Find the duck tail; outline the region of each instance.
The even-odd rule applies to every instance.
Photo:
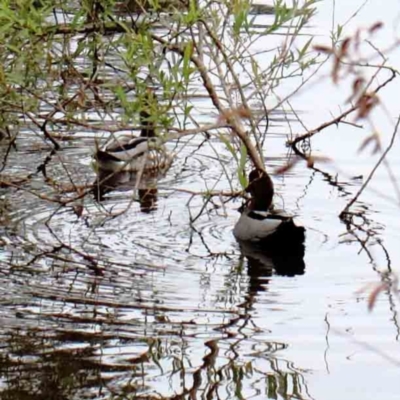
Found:
[[[282,223],[274,233],[261,241],[260,244],[267,252],[278,254],[289,254],[293,256],[300,257],[304,257],[305,247],[304,243],[305,241],[305,228],[294,225],[293,219],[283,223]]]
[[[300,253],[304,254],[305,230],[305,228],[301,226],[296,226],[292,219],[286,223],[282,225],[279,233],[281,234],[282,242],[285,243],[285,241],[292,252],[297,254]]]

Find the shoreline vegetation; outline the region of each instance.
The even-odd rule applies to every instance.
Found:
[[[84,0],[78,1],[18,0],[0,2],[0,177],[1,267],[4,291],[4,346],[5,394],[16,399],[35,390],[45,398],[197,398],[213,398],[222,386],[230,397],[247,398],[267,391],[271,398],[311,398],[307,385],[309,364],[298,366],[283,352],[293,344],[287,339],[302,319],[310,324],[298,336],[309,341],[311,329],[326,324],[326,331],[317,340],[323,344],[327,375],[330,325],[328,310],[339,320],[350,284],[343,279],[330,286],[322,273],[310,281],[319,288],[313,293],[306,292],[309,315],[299,315],[298,299],[288,296],[308,271],[307,242],[310,233],[310,247],[331,244],[329,235],[315,226],[298,226],[271,203],[255,209],[257,180],[250,181],[249,172],[266,179],[272,176],[270,198],[292,188],[283,181],[296,175],[296,167],[311,173],[294,190],[301,192],[292,208],[299,209],[316,175],[315,192],[323,188],[334,196],[320,197],[315,221],[323,219],[329,201],[335,202],[328,224],[335,220],[334,245],[317,253],[312,262],[351,264],[350,251],[371,268],[379,281],[367,294],[368,306],[372,311],[379,296],[386,293],[390,311],[383,316],[398,329],[396,303],[399,299],[398,283],[382,234],[385,229],[373,220],[372,212],[362,201],[367,188],[395,207],[400,206],[400,187],[388,159],[397,137],[400,116],[388,115],[385,93],[400,74],[388,57],[400,46],[397,38],[380,49],[373,40],[387,27],[379,20],[348,35],[346,25],[336,25],[334,15],[329,39],[313,34],[313,21],[320,2],[316,0],[294,1],[208,0]],[[288,274],[287,263],[291,255],[257,253],[245,242],[236,247],[232,234],[235,219],[244,208],[249,222],[268,220],[274,226],[293,227],[298,256]],[[369,174],[352,176],[345,184],[329,150],[330,141],[337,140],[334,127],[347,126],[363,132],[358,152],[371,153]],[[309,128],[303,118],[308,109],[297,110],[293,104],[297,95],[314,90],[321,81],[347,90],[348,96],[325,121]],[[129,148],[133,153],[146,141],[144,148],[171,155],[163,173],[101,170],[94,162],[95,154],[109,160]],[[387,171],[392,190],[382,193],[371,185],[378,169]],[[283,145],[279,161],[268,143],[271,137]],[[323,293],[336,285],[341,293],[325,302]],[[316,149],[315,140],[321,136],[327,140],[326,154]],[[331,256],[338,247],[352,245],[342,258]],[[342,320],[348,334],[356,336],[348,319]],[[384,268],[377,262],[376,249],[385,255]],[[326,314],[318,320],[312,312],[325,308]],[[271,326],[281,333],[290,326],[287,336],[275,336]],[[288,134],[273,137],[276,126]],[[346,279],[360,279],[353,269]],[[273,320],[283,309],[286,319]],[[398,366],[400,362],[386,355],[386,360]],[[392,131],[381,134],[387,121]],[[271,233],[264,241],[277,244]],[[364,346],[382,357],[378,348]],[[299,353],[308,355],[303,342]],[[139,140],[129,137],[144,132]]]
[[[150,86],[156,94],[157,104],[153,104],[154,125],[166,132],[160,139],[161,144],[198,134],[218,139],[225,144],[236,163],[237,174],[242,190],[247,186],[245,166],[264,169],[263,144],[268,133],[269,119],[275,110],[285,107],[298,91],[307,89],[307,84],[321,67],[332,60],[331,78],[334,84],[340,84],[341,79],[353,76],[351,104],[345,111],[318,127],[288,138],[287,144],[296,154],[284,169],[272,172],[283,174],[303,158],[311,168],[317,161],[324,163],[326,159],[313,157],[311,150],[304,152],[300,149],[305,142],[310,147],[312,137],[330,126],[351,121],[369,120],[372,110],[380,105],[379,92],[396,77],[397,71],[384,63],[371,66],[359,49],[384,26],[380,21],[366,29],[357,31],[353,37],[343,37],[341,25],[332,33],[332,46],[319,45],[314,37],[303,39],[302,34],[316,11],[317,1],[295,2],[290,8],[281,0],[272,5],[244,0],[226,1],[211,1],[179,0],[174,1],[132,0],[121,2],[88,0],[69,4],[27,0],[3,6],[0,15],[3,49],[0,88],[2,94],[0,128],[2,135],[13,145],[18,138],[18,130],[26,122],[32,123],[36,133],[52,146],[49,158],[62,148],[62,141],[74,136],[74,130],[86,129],[90,133],[102,132],[103,142],[117,132],[141,128],[137,117]],[[205,124],[197,122],[195,100],[199,93],[219,117]],[[283,99],[276,98],[275,89],[285,80],[301,78],[292,91]],[[372,132],[361,146],[381,146],[378,132]],[[271,15],[272,24],[259,25],[257,18],[260,14]],[[18,184],[18,180],[6,175],[0,179],[3,186]],[[361,196],[362,190],[347,205],[339,216],[349,215],[352,204]],[[63,199],[59,192],[53,200],[64,204],[82,198],[82,192],[74,199]],[[271,48],[260,52],[255,49],[261,41],[267,45],[271,36]],[[391,51],[394,43],[380,54],[377,49],[369,58],[375,58]],[[368,77],[365,71],[372,67],[375,72]],[[94,123],[90,118],[96,113],[99,117]],[[376,85],[378,75],[385,80]],[[36,167],[45,172],[44,164]]]

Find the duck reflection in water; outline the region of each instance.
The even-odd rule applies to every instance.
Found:
[[[107,194],[114,191],[123,192],[135,190],[137,189],[138,198],[141,211],[148,213],[157,209],[157,196],[158,192],[157,187],[158,174],[143,174],[140,178],[137,173],[127,171],[115,172],[111,173],[108,171],[98,170],[96,180],[93,186],[93,194],[96,200],[100,202],[105,200]]]
[[[274,270],[278,275],[291,276],[303,274],[305,270],[304,256],[305,252],[305,228],[295,224],[292,217],[281,210],[274,210],[272,206],[274,191],[273,183],[269,175],[263,171],[256,169],[249,174],[249,184],[246,190],[251,196],[250,200],[245,203],[240,209],[241,215],[234,228],[233,232],[243,254],[248,259],[249,267],[249,275],[254,274],[258,276],[270,276]]]

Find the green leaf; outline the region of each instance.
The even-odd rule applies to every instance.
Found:
[[[247,187],[247,179],[244,168],[247,160],[247,150],[246,146],[242,143],[240,150],[240,158],[237,173],[238,171],[238,175],[239,181],[240,183],[243,188]]]
[[[237,163],[239,160],[237,156],[236,151],[230,142],[228,138],[223,135],[219,135],[220,140],[224,143],[228,150],[235,159]]]
[[[235,0],[233,5],[233,9],[234,21],[233,28],[234,34],[235,36],[239,36],[241,31],[243,27],[248,27],[247,21],[248,15],[250,8],[249,1],[245,0]]]
[[[189,81],[190,76],[193,71],[193,70],[190,66],[191,61],[191,57],[193,53],[193,46],[192,42],[189,42],[185,47],[183,61],[183,65],[182,74],[184,79],[187,84]]]
[[[300,50],[298,50],[298,56],[300,60],[306,54],[309,47],[312,42],[313,39],[312,36]]]

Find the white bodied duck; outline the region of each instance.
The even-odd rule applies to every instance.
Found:
[[[114,172],[124,171],[137,172],[155,172],[157,171],[166,172],[172,163],[173,155],[168,153],[166,148],[156,135],[153,123],[149,121],[150,116],[147,111],[140,112],[140,120],[142,127],[140,137],[135,137],[129,134],[125,134],[114,136],[101,148],[96,151],[94,155],[95,162],[100,170]]]
[[[241,209],[241,215],[234,228],[233,234],[238,241],[250,243],[272,254],[285,253],[290,253],[294,256],[301,257],[304,255],[304,251],[305,229],[295,225],[292,217],[282,212],[274,212],[271,208],[274,192],[273,182],[268,174],[262,170],[254,169],[249,175],[249,185],[245,190],[251,194],[251,199]]]

